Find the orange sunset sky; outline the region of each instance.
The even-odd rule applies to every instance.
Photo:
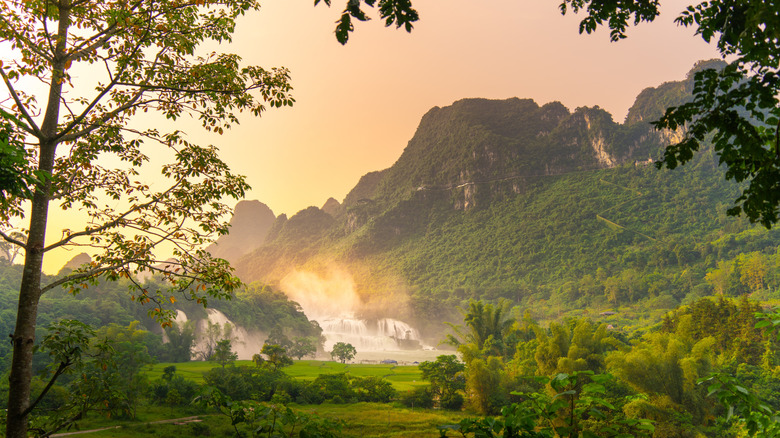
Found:
[[[330,196],[340,201],[366,172],[391,167],[413,135],[421,116],[433,106],[446,106],[459,99],[473,97],[503,99],[512,97],[533,98],[539,105],[557,99],[569,108],[597,105],[608,110],[621,122],[635,97],[643,88],[682,78],[697,60],[717,57],[717,51],[688,29],[676,26],[672,21],[688,2],[664,0],[661,18],[629,30],[629,39],[611,44],[605,28],[592,35],[578,34],[579,16],[560,14],[557,0],[414,0],[421,17],[412,33],[385,27],[373,10],[373,21],[358,24],[347,46],[340,45],[332,34],[345,0],[334,0],[332,9],[309,0],[266,0],[260,10],[241,18],[232,43],[205,49],[238,53],[246,63],[267,67],[282,66],[291,69],[296,103],[293,108],[269,109],[261,118],[243,117],[240,124],[221,136],[207,134],[194,123],[177,121],[193,141],[216,144],[233,171],[246,175],[253,188],[246,197],[266,203],[276,213],[290,216],[309,205],[322,206]],[[45,271],[54,274],[74,253],[47,256]],[[50,236],[58,236],[62,223],[56,212],[51,218]]]

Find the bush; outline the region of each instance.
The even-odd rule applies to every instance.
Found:
[[[409,391],[402,393],[400,401],[404,406],[414,408],[432,408],[434,403],[430,387],[426,386],[424,387],[417,387]]]
[[[374,376],[361,377],[357,376],[351,377],[344,373],[336,374],[322,374],[307,384],[301,385],[288,384],[289,390],[287,391],[298,404],[320,404],[326,401],[334,403],[351,403],[359,401],[368,402],[378,402],[387,403],[396,397],[397,393],[390,382],[380,377]]]
[[[453,410],[458,411],[462,409],[464,402],[464,398],[461,394],[457,393],[447,398],[443,398],[439,401],[439,405],[443,408],[449,410]]]
[[[321,374],[309,384],[315,391],[319,391],[323,400],[327,401],[331,401],[335,403],[343,403],[350,402],[356,399],[356,394],[350,385],[350,381],[346,373],[340,373],[336,374]]]
[[[211,436],[211,431],[209,425],[202,422],[194,422],[189,424],[188,428],[191,436]]]
[[[228,368],[215,367],[204,374],[204,380],[206,384],[215,387],[222,393],[235,400],[243,400],[250,399],[255,385],[252,379],[252,372],[246,367],[226,367]]]
[[[359,401],[387,403],[397,396],[397,392],[393,387],[391,383],[385,379],[377,376],[369,376],[365,377],[353,377],[351,381],[351,386]]]
[[[154,404],[161,405],[171,405],[171,401],[178,399],[180,402],[173,404],[179,406],[189,404],[196,395],[199,387],[196,383],[181,376],[173,375],[168,380],[164,379],[159,379],[150,383],[148,391],[149,397]],[[174,391],[178,394],[178,398],[173,397],[169,397],[169,394]]]

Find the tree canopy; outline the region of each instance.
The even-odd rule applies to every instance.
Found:
[[[338,342],[333,345],[332,350],[330,353],[331,357],[336,358],[343,363],[354,358],[357,353],[356,348],[352,345],[348,343],[342,342]]]
[[[100,278],[131,280],[132,299],[150,307],[149,312],[165,325],[172,319],[173,311],[164,305],[183,298],[205,305],[210,297],[227,297],[240,283],[224,260],[212,258],[203,247],[228,230],[224,217],[231,212],[223,198],[241,198],[248,187],[243,176],[233,174],[219,157],[216,146],[194,144],[172,123],[165,131],[140,124],[135,116],[150,111],[174,122],[186,114],[197,119],[205,130],[220,134],[238,122],[238,113],[245,111],[257,116],[267,108],[293,105],[288,70],[243,65],[238,55],[227,53],[203,53],[202,42],[230,42],[238,17],[260,8],[257,0],[45,0],[13,0],[0,3],[0,42],[5,48],[0,64],[0,75],[8,97],[0,105],[0,239],[25,251],[24,273],[20,288],[11,375],[7,436],[26,436],[32,357],[38,300],[44,292],[63,285],[75,292]],[[48,251],[78,246],[92,249],[93,261],[47,284],[41,285],[43,257]],[[366,6],[377,6],[386,25],[394,24],[410,29],[417,16],[408,0],[365,0]],[[86,218],[83,229],[65,229],[52,241],[47,241],[46,230],[51,202],[67,212],[79,209]],[[353,28],[350,19],[368,20],[359,2],[349,0],[335,35],[344,44]],[[146,288],[137,278],[143,272],[160,274],[165,280],[155,289]],[[161,180],[152,185],[141,181],[145,164],[161,168]],[[159,156],[167,156],[171,161],[158,163]],[[38,82],[47,90],[39,94]],[[29,221],[26,227],[20,225],[22,218]]]
[[[201,247],[228,229],[223,217],[231,211],[222,199],[242,197],[248,186],[243,177],[232,173],[212,145],[193,144],[172,123],[166,131],[138,125],[134,116],[151,110],[174,122],[185,114],[194,116],[207,131],[221,133],[238,122],[237,114],[243,110],[258,116],[268,106],[293,105],[287,69],[243,66],[238,55],[223,53],[202,53],[198,46],[205,41],[229,42],[238,17],[260,6],[254,0],[198,1],[123,1],[63,0],[55,1],[11,1],[0,4],[0,42],[5,46],[0,74],[9,99],[3,101],[2,168],[19,177],[3,187],[0,239],[25,250],[25,266],[20,288],[10,385],[7,436],[26,436],[32,354],[38,302],[43,293],[64,284],[75,292],[100,277],[132,279],[132,296],[165,324],[173,313],[163,305],[184,298],[205,304],[209,297],[225,297],[240,284],[225,261],[213,259]],[[92,262],[47,284],[41,284],[43,255],[54,249],[88,247],[94,254]],[[82,229],[65,229],[47,241],[46,230],[51,202],[65,212],[79,210],[86,218]],[[142,272],[160,273],[166,280],[156,289],[147,289],[136,278]],[[160,166],[162,180],[152,185],[140,181],[144,165]],[[32,83],[43,83],[47,92],[42,97]],[[171,160],[157,162],[163,150]],[[88,68],[90,75],[73,74]],[[30,225],[18,226],[23,217]],[[14,237],[21,230],[25,238]]]
[[[713,142],[720,164],[726,165],[726,179],[748,183],[728,212],[732,215],[743,213],[753,222],[759,222],[768,228],[778,221],[778,206],[780,202],[780,99],[779,59],[776,55],[780,50],[780,19],[775,2],[757,1],[715,0],[687,6],[675,20],[679,25],[695,28],[695,32],[707,42],[714,42],[723,58],[731,61],[724,69],[705,69],[696,73],[692,100],[680,106],[668,108],[663,116],[654,124],[658,130],[680,130],[684,135],[681,141],[666,148],[663,158],[655,165],[672,169],[691,160],[703,143]],[[659,14],[660,0],[624,2],[613,0],[564,0],[560,6],[562,13],[586,11],[586,17],[580,22],[580,32],[591,33],[604,24],[609,27],[612,41],[625,38],[629,22],[653,21]]]

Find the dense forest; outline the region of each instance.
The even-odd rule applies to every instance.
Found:
[[[275,327],[251,362],[236,363],[235,340],[226,335],[217,341],[210,357],[196,355],[190,323],[176,324],[165,329],[165,343],[140,304],[129,302],[121,289],[100,285],[75,294],[53,294],[44,301],[35,364],[34,397],[46,393],[35,406],[31,431],[38,435],[99,416],[130,422],[144,410],[165,407],[172,413],[223,415],[236,436],[265,436],[257,430],[288,432],[303,428],[312,436],[338,437],[349,424],[304,413],[322,403],[351,406],[356,415],[370,403],[388,404],[393,409],[432,409],[467,413],[458,423],[438,424],[442,436],[522,436],[609,437],[623,436],[698,437],[776,436],[780,399],[780,341],[773,327],[780,324],[780,315],[770,313],[746,293],[732,299],[725,294],[693,299],[650,324],[617,326],[585,317],[567,317],[543,325],[532,317],[530,309],[507,300],[470,300],[460,311],[461,317],[441,340],[457,350],[418,365],[421,384],[401,391],[381,376],[367,375],[359,367],[331,373],[320,364],[316,376],[303,379],[284,370],[309,352],[297,350],[294,326],[308,323],[291,303],[269,288],[251,291],[235,302],[254,311],[277,312],[265,322],[288,319],[288,327]],[[185,363],[196,358],[207,359],[195,379]],[[222,423],[211,421],[190,431],[197,437]],[[163,373],[150,376],[150,365],[165,362]],[[17,268],[5,265],[2,272],[8,281]],[[769,293],[765,286],[753,292],[754,297]],[[117,316],[102,320],[98,315]]]
[[[145,349],[151,357],[162,362],[189,361],[195,353],[194,344],[196,338],[205,336],[208,329],[208,315],[205,306],[194,301],[180,300],[173,306],[187,315],[188,324],[173,324],[164,328],[150,316],[150,309],[157,305],[152,302],[144,303],[133,299],[129,291],[129,279],[115,282],[101,282],[97,284],[85,284],[74,291],[64,288],[52,289],[41,298],[38,322],[39,340],[50,325],[62,320],[75,320],[99,330],[109,327],[131,327],[141,333]],[[231,300],[208,302],[209,307],[224,312],[235,325],[244,329],[263,333],[265,338],[273,333],[289,338],[302,337],[320,338],[321,329],[316,324],[308,320],[297,304],[291,301],[281,292],[270,287],[255,283],[246,286],[235,294]],[[22,266],[0,261],[0,331],[12,333],[15,322],[15,311]],[[11,343],[0,343],[0,369],[7,372],[11,351]],[[148,288],[153,288],[158,280],[151,278],[144,285]],[[182,345],[174,345],[177,341]],[[45,365],[39,364],[39,369]]]

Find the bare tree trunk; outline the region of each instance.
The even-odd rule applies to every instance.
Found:
[[[39,190],[36,194],[33,203],[33,211],[31,217],[30,239],[26,253],[24,269],[20,289],[15,331],[12,337],[13,347],[13,355],[9,383],[9,394],[6,433],[7,437],[27,438],[27,432],[28,412],[26,412],[30,402],[30,388],[32,376],[32,359],[39,297],[46,223],[47,221],[48,196]]]
[[[46,180],[35,189],[30,215],[30,224],[23,272],[19,295],[16,325],[12,336],[13,354],[9,382],[9,392],[6,434],[8,438],[27,438],[32,372],[32,364],[38,306],[41,293],[41,281],[48,211],[52,188],[51,176],[54,169],[56,150],[58,144],[57,135],[62,88],[64,80],[67,38],[70,21],[69,1],[65,0],[59,6],[58,36],[52,66],[52,73],[46,110],[41,127],[39,141],[39,157],[38,169],[47,176]]]

